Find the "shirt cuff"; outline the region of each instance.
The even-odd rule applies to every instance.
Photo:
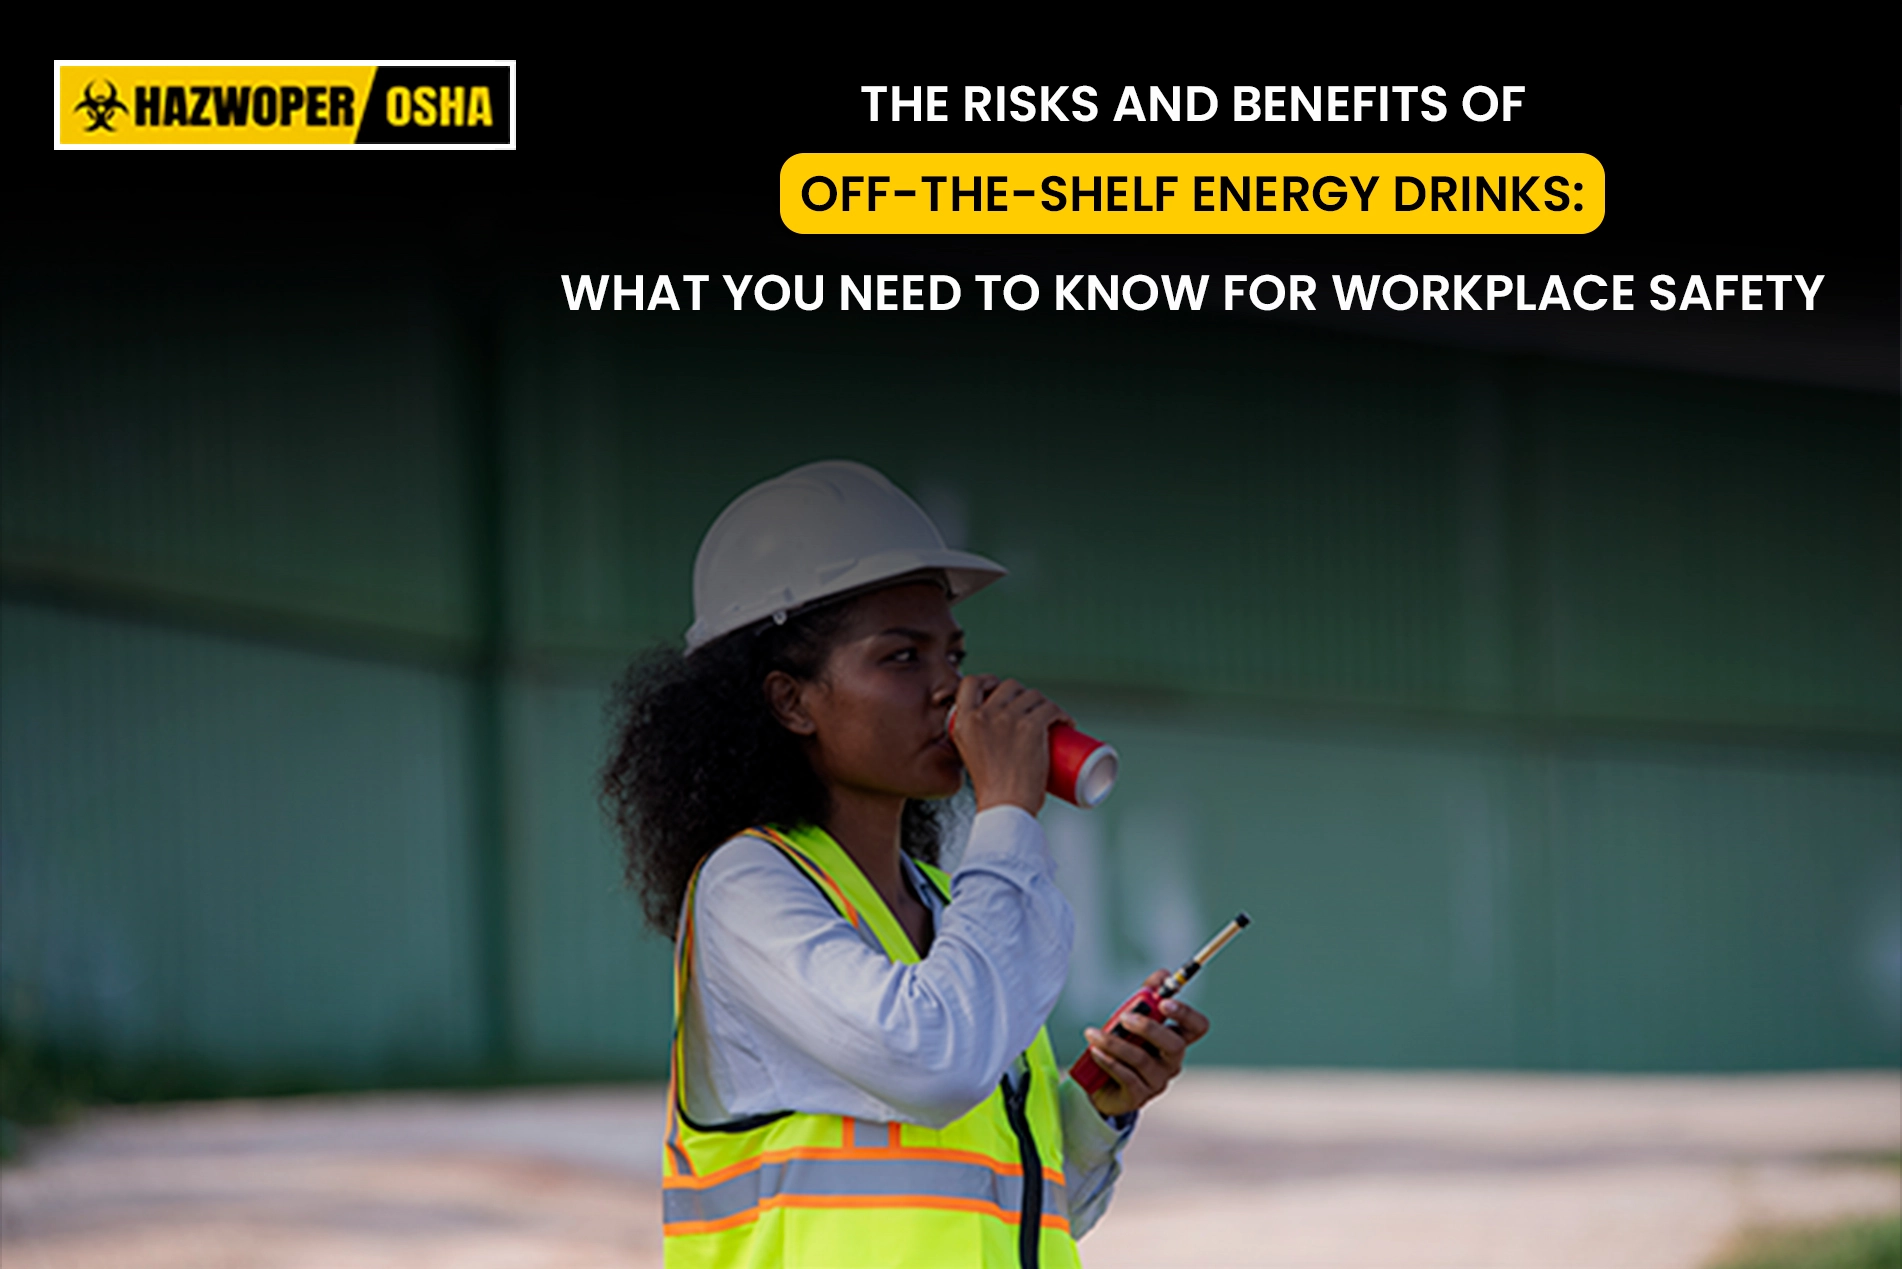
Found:
[[[1085,1090],[1066,1077],[1061,1090],[1060,1107],[1064,1122],[1066,1145],[1082,1159],[1107,1159],[1115,1156],[1133,1133],[1140,1113],[1135,1110],[1107,1118],[1098,1112]]]
[[[961,865],[1000,863],[1015,857],[1022,862],[1029,862],[1041,868],[1046,862],[1044,834],[1040,822],[1027,811],[1013,804],[1003,804],[985,809],[974,817]]]

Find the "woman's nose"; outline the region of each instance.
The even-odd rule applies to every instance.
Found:
[[[963,676],[956,666],[947,664],[933,685],[933,703],[948,704],[955,699],[958,686]]]

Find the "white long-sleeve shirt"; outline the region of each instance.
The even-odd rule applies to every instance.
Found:
[[[694,952],[683,1052],[686,1111],[696,1123],[714,1123],[785,1110],[942,1127],[983,1101],[1040,1030],[1064,984],[1074,919],[1056,884],[1040,824],[1024,810],[1006,805],[976,815],[967,849],[951,881],[953,902],[944,906],[936,888],[906,859],[909,881],[932,912],[934,939],[920,963],[898,963],[840,915],[818,888],[771,844],[738,836],[714,851],[702,869],[696,892]],[[1067,1077],[1059,1089],[1072,1233],[1080,1237],[1105,1211],[1135,1115],[1108,1124]]]

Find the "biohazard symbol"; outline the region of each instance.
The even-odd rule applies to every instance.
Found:
[[[129,111],[128,107],[118,98],[116,87],[108,78],[108,94],[103,98],[94,96],[92,80],[88,83],[85,95],[74,111],[85,110],[90,114],[92,121],[86,130],[90,132],[100,130],[115,131],[110,122],[115,111]]]

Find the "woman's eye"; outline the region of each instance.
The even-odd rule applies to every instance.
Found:
[[[955,649],[949,653],[949,659],[954,666],[960,667],[964,664],[967,654],[963,649]]]
[[[910,663],[917,661],[917,653],[915,648],[906,648],[893,653],[889,659],[894,661]]]

